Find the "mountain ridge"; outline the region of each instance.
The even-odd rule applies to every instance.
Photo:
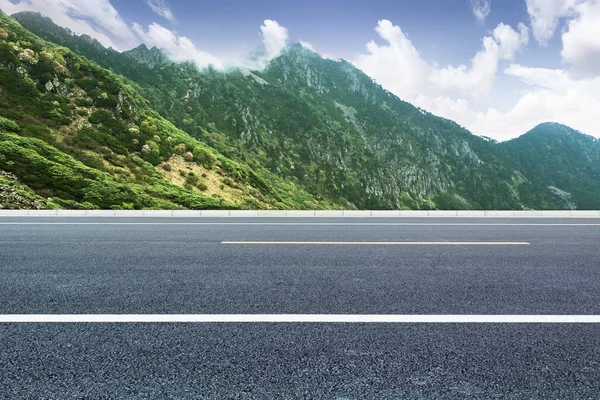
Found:
[[[309,194],[291,183],[287,183],[263,170],[258,171],[224,156],[206,144],[198,141],[162,118],[137,91],[114,74],[66,48],[44,41],[26,30],[13,19],[0,12],[0,147],[0,170],[17,178],[25,189],[29,188],[44,199],[44,206],[50,208],[167,208],[172,209],[195,208],[296,208],[341,207],[334,203],[325,202],[319,203]],[[89,45],[98,51],[98,43],[78,36],[81,45]]]
[[[317,198],[342,203],[349,202],[360,208],[472,208],[505,209],[593,207],[600,208],[598,192],[586,195],[582,182],[589,181],[594,189],[597,181],[593,152],[584,166],[564,175],[553,170],[538,178],[539,171],[526,162],[527,157],[540,158],[540,164],[552,165],[557,152],[529,143],[539,138],[529,132],[550,129],[553,125],[542,124],[520,137],[525,139],[500,143],[474,135],[454,122],[434,115],[397,98],[347,61],[325,59],[299,45],[291,45],[262,70],[200,71],[191,63],[173,63],[159,50],[141,46],[124,53],[103,49],[33,14],[18,14],[16,18],[35,33],[73,47],[80,54],[121,75],[147,99],[151,107],[179,128],[234,160],[246,163],[253,168],[264,168],[285,180],[305,188]],[[569,201],[556,197],[552,188],[574,191]],[[578,132],[572,136],[576,142],[587,143],[586,135]],[[531,154],[520,157],[521,147],[526,147]]]

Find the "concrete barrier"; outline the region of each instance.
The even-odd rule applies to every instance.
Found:
[[[427,216],[432,217],[457,217],[457,211],[434,210],[433,210],[428,212]]]
[[[488,211],[484,211],[485,216],[488,217],[514,217],[514,211],[506,211],[490,210],[486,210]]]
[[[346,211],[342,211],[342,215],[346,217],[371,217],[372,215],[372,211],[368,210],[344,210]]]
[[[514,211],[514,217],[528,218],[535,217],[542,217],[544,216],[543,211],[529,210],[525,210],[527,211]]]
[[[292,218],[299,217],[304,218],[319,217],[374,218],[408,218],[419,217],[444,218],[448,217],[471,218],[600,218],[600,210],[556,210],[550,211],[528,210],[466,210],[454,211],[434,210],[430,211],[422,210],[0,210],[0,217],[121,217],[167,217],[186,218],[209,217],[287,217]]]
[[[0,217],[23,217],[27,216],[28,212],[28,210],[6,210],[0,209]]]
[[[566,211],[542,211],[542,216],[544,217],[563,218],[570,218],[572,215],[572,211],[568,210],[564,210]]]
[[[380,217],[378,218],[385,217],[399,217],[400,215],[400,211],[398,210],[374,210],[372,211],[371,212],[371,216],[374,217]]]
[[[36,216],[47,217],[85,217],[86,210],[46,210],[43,214],[39,214]],[[34,217],[35,211],[31,210],[29,215]],[[115,213],[111,210],[107,210],[106,213]]]
[[[398,216],[401,217],[428,217],[429,215],[429,211],[422,211],[416,210],[412,211],[404,210],[400,210]]]
[[[143,210],[143,216],[146,217],[172,217],[173,215],[173,210]]]
[[[115,216],[115,211],[111,210],[86,210],[85,212],[85,216],[92,217],[100,217]]]
[[[229,215],[232,217],[257,217],[260,215],[259,214],[258,210],[231,210]]]
[[[573,210],[575,211],[571,211],[571,217],[574,218],[596,218],[600,217],[600,211],[590,210]]]
[[[194,217],[192,216],[213,217],[229,217],[230,215],[230,211],[228,210],[203,210],[201,211],[194,211],[190,212],[186,215],[184,210],[181,212],[182,216],[186,216]]]
[[[457,217],[462,217],[479,218],[484,217],[486,216],[485,211],[462,210],[461,210],[458,210],[456,213]]]
[[[140,210],[115,210],[115,212],[114,216],[117,217],[143,217],[144,215],[144,211]]]
[[[258,216],[261,217],[287,217],[288,215],[287,216],[288,211],[284,210],[258,210]]]
[[[341,210],[315,210],[315,216],[318,217],[343,217],[343,211]]]
[[[56,216],[58,215],[58,211],[56,210],[30,210],[27,212],[27,216]]]
[[[290,211],[286,211],[286,217],[314,217],[315,215],[315,211],[313,210],[288,210]]]

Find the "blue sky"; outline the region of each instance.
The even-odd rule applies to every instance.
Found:
[[[456,63],[472,56],[480,47],[480,41],[486,32],[501,22],[514,25],[528,20],[525,2],[513,1],[497,1],[498,5],[492,9],[485,23],[480,23],[474,18],[470,0],[419,0],[415,1],[389,0],[251,0],[222,0],[218,1],[170,0],[168,4],[176,19],[173,23],[164,19],[160,20],[152,10],[144,5],[144,0],[113,0],[112,3],[127,21],[147,25],[156,21],[191,39],[204,49],[218,56],[226,55],[236,51],[242,54],[261,45],[259,26],[267,19],[275,20],[288,29],[291,41],[302,39],[315,45],[322,52],[340,58],[351,59],[354,55],[363,51],[366,43],[376,37],[373,30],[380,19],[387,19],[402,27],[426,57],[446,63]]]
[[[106,45],[122,50],[144,43],[162,48],[175,61],[192,60],[201,68],[211,64],[218,67],[247,66],[247,54],[257,49],[266,48],[267,57],[262,65],[285,50],[286,45],[300,40],[325,57],[347,59],[401,98],[438,115],[455,120],[475,133],[503,140],[520,135],[538,123],[550,120],[563,123],[600,138],[600,124],[595,123],[600,111],[600,21],[600,0],[230,0],[0,0],[0,9],[9,13],[25,10],[38,11],[76,32],[90,34]]]

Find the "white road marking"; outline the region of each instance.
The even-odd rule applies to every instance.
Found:
[[[526,242],[453,242],[449,241],[425,242],[411,242],[407,241],[401,242],[394,242],[374,241],[370,242],[366,241],[354,241],[350,242],[342,241],[222,241],[221,244],[232,245],[501,245],[505,246],[510,245],[529,245],[532,243]]]
[[[420,323],[437,324],[453,323],[457,324],[468,323],[507,324],[523,323],[536,324],[595,324],[600,323],[600,315],[452,315],[448,314],[430,315],[399,315],[335,314],[6,314],[0,316],[0,323],[363,323],[376,324],[385,323],[408,324]]]

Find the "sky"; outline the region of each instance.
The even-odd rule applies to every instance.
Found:
[[[237,66],[260,68],[282,52],[286,45],[299,42],[325,57],[347,59],[398,97],[435,114],[455,121],[474,133],[503,141],[519,136],[540,123],[550,121],[562,123],[600,138],[600,0],[251,0],[0,0],[0,9],[9,14],[21,11],[38,11],[77,33],[93,36],[105,45],[123,51],[144,44],[161,48],[174,61],[193,61],[202,69],[209,65],[224,69]],[[248,54],[263,49],[265,55],[258,64],[250,64]]]

